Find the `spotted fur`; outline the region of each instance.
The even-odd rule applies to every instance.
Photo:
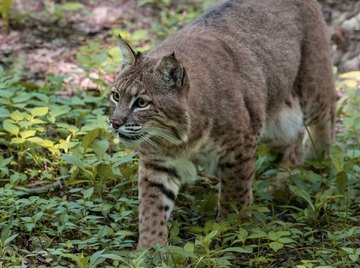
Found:
[[[219,216],[222,217],[245,208],[253,201],[252,186],[254,176],[256,145],[260,142],[265,142],[275,151],[282,155],[282,163],[286,165],[302,163],[304,157],[313,158],[326,153],[334,136],[335,95],[329,49],[324,21],[315,0],[246,0],[241,1],[228,1],[212,9],[144,55],[137,52],[121,39],[120,45],[124,58],[124,68],[116,80],[111,91],[111,111],[110,122],[124,144],[136,147],[139,153],[139,247],[148,247],[155,243],[166,244],[168,232],[165,222],[169,219],[181,185],[197,178],[198,165],[221,181],[219,196]],[[315,147],[306,138],[303,145],[305,130],[304,125],[308,125]]]

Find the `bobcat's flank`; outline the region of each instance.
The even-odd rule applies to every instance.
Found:
[[[166,244],[168,232],[165,222],[170,216],[181,185],[196,178],[199,165],[221,181],[219,196],[219,216],[223,217],[233,212],[231,204],[236,204],[239,211],[253,202],[252,185],[254,176],[256,147],[258,142],[264,142],[281,155],[283,165],[298,164],[307,159],[325,155],[334,137],[335,105],[336,100],[330,56],[329,41],[321,12],[315,0],[230,0],[212,9],[144,55],[131,48],[124,40],[119,41],[124,60],[124,65],[111,90],[111,110],[110,123],[124,144],[136,147],[140,155],[139,164],[139,248],[151,246],[155,243]],[[312,138],[304,139],[306,125]]]

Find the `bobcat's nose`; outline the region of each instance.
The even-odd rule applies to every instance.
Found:
[[[114,129],[118,129],[120,128],[122,124],[121,123],[118,119],[112,119],[111,118],[110,123]]]

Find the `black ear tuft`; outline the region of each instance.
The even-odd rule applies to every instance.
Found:
[[[123,59],[123,63],[122,65],[123,71],[131,66],[135,65],[137,60],[141,57],[141,53],[136,51],[122,38],[120,34],[119,35],[119,46]]]
[[[158,62],[155,67],[155,73],[156,73],[172,88],[180,88],[183,84],[185,72],[184,68],[175,56],[175,52],[172,53],[161,58]]]

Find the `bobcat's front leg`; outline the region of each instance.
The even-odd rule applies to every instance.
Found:
[[[224,156],[220,158],[218,169],[218,175],[221,180],[221,186],[219,194],[219,210],[218,217],[223,218],[229,214],[235,212],[234,208],[239,211],[245,208],[253,202],[252,186],[255,170],[255,163],[256,141],[255,137],[245,137],[245,140],[241,139],[235,144],[227,144],[224,152]],[[250,216],[250,213],[246,214]]]
[[[139,168],[139,239],[138,248],[148,247],[158,243],[164,246],[167,242],[168,232],[165,221],[169,219],[172,210],[181,184],[181,179],[175,168],[166,166],[164,162],[148,161],[150,162],[141,161]]]

